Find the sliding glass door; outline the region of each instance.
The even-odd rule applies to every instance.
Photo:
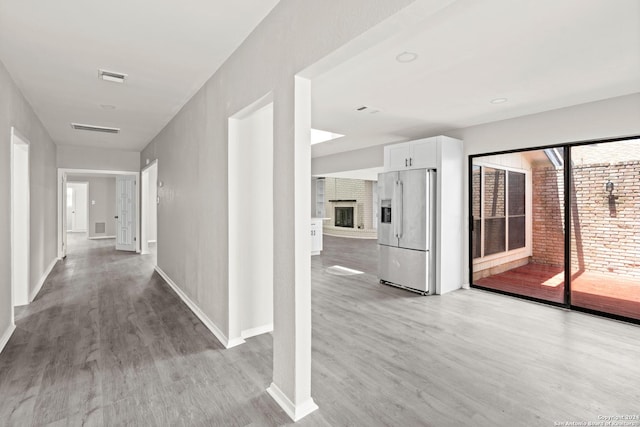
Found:
[[[549,149],[527,151],[473,158],[471,177],[472,215],[472,231],[473,283],[477,286],[557,303],[563,303],[565,298],[564,277],[564,197],[563,193],[564,159],[562,150]]]
[[[470,172],[470,207],[471,219],[470,246],[472,281],[474,286],[628,319],[640,320],[640,138],[611,141],[472,157]]]
[[[582,308],[636,319],[640,319],[640,139],[585,145],[572,147],[571,194],[571,305]]]

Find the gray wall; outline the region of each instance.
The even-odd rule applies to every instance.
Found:
[[[366,30],[412,2],[412,0],[352,0],[348,2],[319,0],[282,0],[240,47],[142,152],[141,159],[159,159],[158,179],[165,184],[159,190],[160,204],[158,208],[158,265],[225,335],[229,332],[228,245],[228,118],[271,92],[274,102],[274,203],[279,213],[274,220],[274,267],[275,299],[277,304],[289,304],[295,293],[291,284],[296,280],[294,209],[295,154],[294,139],[294,75],[324,57]],[[281,348],[282,336],[292,334],[290,320],[279,323],[275,318],[274,348]],[[289,397],[295,396],[294,387],[288,378],[283,390]],[[288,342],[291,359],[285,362],[294,366],[293,343]],[[290,289],[287,295],[278,293],[278,287]],[[309,201],[304,199],[304,207],[309,206]]]
[[[56,147],[29,104],[18,89],[2,63],[0,61],[0,338],[10,325],[11,302],[11,276],[10,267],[11,263],[10,242],[10,140],[11,126],[15,126],[17,130],[30,141],[30,206],[31,210],[30,223],[30,293],[36,286],[47,268],[57,256],[57,196]]]
[[[147,241],[156,241],[157,239],[157,167],[152,167],[149,172],[149,195],[147,219]]]
[[[104,177],[82,176],[75,175],[67,177],[68,182],[88,182],[89,186],[88,203],[89,203],[88,210],[89,214],[88,235],[89,238],[98,237],[115,236],[116,230],[115,220],[116,210],[116,199],[115,184],[116,180],[115,176],[111,177]],[[96,222],[105,222],[105,233],[95,233],[95,227]],[[95,200],[95,204],[91,203]]]
[[[82,147],[63,145],[57,147],[57,168],[100,170],[135,172],[140,171],[140,153],[131,151],[104,149],[89,147]]]
[[[331,173],[364,169],[379,167],[383,166],[384,160],[384,145],[379,145],[361,149],[313,158],[311,166],[313,175],[321,175]]]

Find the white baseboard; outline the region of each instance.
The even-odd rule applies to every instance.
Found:
[[[186,294],[180,289],[160,267],[155,266],[155,269],[158,273],[173,290],[189,308],[203,323],[223,345],[226,348],[230,348],[236,345],[243,343],[244,339],[237,343],[238,339],[229,340],[226,336]]]
[[[0,338],[0,353],[3,351],[5,347],[12,335],[16,328],[14,324],[12,322]]]
[[[271,384],[267,391],[272,397],[294,422],[298,421],[314,411],[318,409],[318,407],[311,397],[301,404],[296,406],[282,391],[276,384],[272,383]]]
[[[61,259],[56,257],[47,268],[41,277],[38,283],[29,296],[29,303],[32,302],[40,291],[46,280],[53,269],[57,263]]]
[[[273,332],[274,328],[273,323],[268,324],[264,325],[258,327],[249,329],[242,331],[241,332],[241,336],[244,340],[245,339],[266,333]]]
[[[90,237],[87,239],[92,240],[111,239],[115,239],[117,237],[115,236],[93,236],[95,237]]]
[[[464,289],[469,289],[471,288],[469,283],[465,283],[463,284],[462,284],[461,288]]]

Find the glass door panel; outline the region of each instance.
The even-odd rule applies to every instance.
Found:
[[[571,304],[574,306],[640,320],[640,139],[571,147],[572,168],[571,173],[572,182],[571,215],[572,230],[571,241]]]
[[[473,160],[471,181],[472,221],[471,243],[473,258],[473,284],[479,286],[558,303],[564,303],[565,294],[564,273],[564,165],[562,150],[532,150],[515,153],[477,157]]]

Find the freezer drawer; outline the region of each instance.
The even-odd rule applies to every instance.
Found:
[[[430,263],[430,251],[424,251],[410,250],[401,248],[382,245],[378,245],[378,254],[379,258],[378,267],[378,278],[382,280],[421,291],[426,292],[434,293],[433,284],[429,267]]]

